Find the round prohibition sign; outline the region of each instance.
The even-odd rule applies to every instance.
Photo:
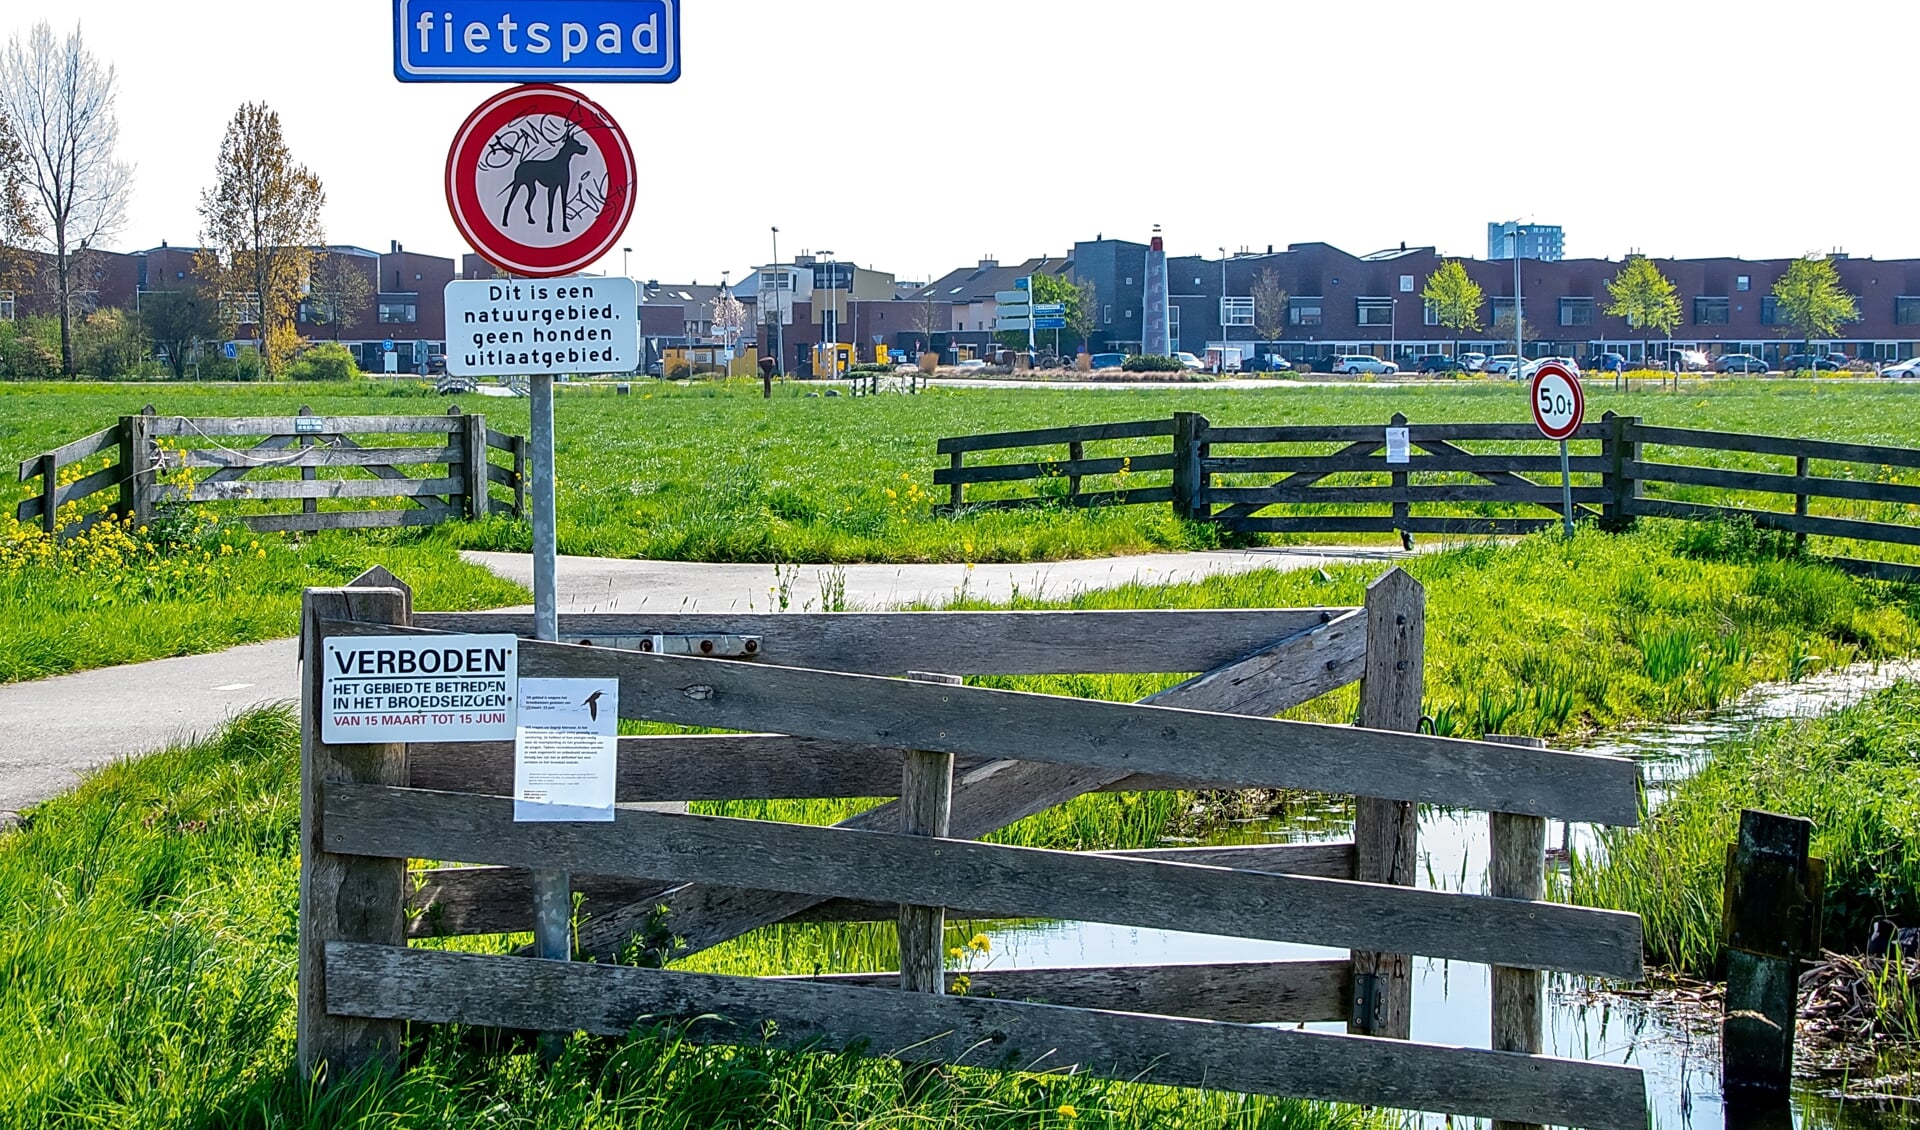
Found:
[[[1564,366],[1555,361],[1541,364],[1532,377],[1530,389],[1532,414],[1537,425],[1547,439],[1565,441],[1578,430],[1584,418],[1584,395],[1578,379]]]
[[[549,83],[518,86],[489,98],[471,113],[456,133],[445,165],[445,188],[452,220],[471,246],[490,263],[514,275],[552,278],[578,271],[610,252],[619,242],[633,213],[636,166],[632,148],[621,128],[601,106],[572,90]]]

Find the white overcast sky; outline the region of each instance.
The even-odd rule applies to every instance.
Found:
[[[1191,0],[1173,4],[1099,0],[683,0],[683,78],[674,85],[585,87],[615,114],[641,151],[639,205],[626,239],[636,277],[711,282],[769,259],[769,226],[779,226],[782,256],[822,248],[910,279],[935,275],[983,256],[1058,255],[1097,233],[1143,240],[1157,221],[1175,254],[1322,239],[1358,253],[1407,242],[1481,256],[1486,222],[1517,217],[1565,226],[1568,255],[1786,256],[1838,247],[1858,256],[1920,257],[1920,145],[1912,131],[1920,5],[1912,0],[1833,0],[1815,5],[1694,0],[1616,0],[1612,2]],[[93,50],[118,68],[123,155],[137,167],[122,249],[193,241],[224,124],[243,100],[264,100],[280,113],[293,153],[324,179],[331,241],[456,255],[464,249],[447,216],[440,178],[447,142],[467,111],[499,86],[397,83],[392,77],[391,1],[13,0],[0,8],[0,35],[48,18],[60,32],[79,21]]]

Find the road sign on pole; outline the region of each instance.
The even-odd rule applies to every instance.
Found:
[[[1570,539],[1574,532],[1573,510],[1567,442],[1581,426],[1584,414],[1584,395],[1579,380],[1571,371],[1558,362],[1548,361],[1537,366],[1530,383],[1531,408],[1536,424],[1546,438],[1558,440],[1563,480],[1563,511],[1565,536]]]
[[[453,280],[444,288],[446,359],[447,373],[459,376],[523,376],[583,373],[628,373],[638,368],[637,289],[632,278],[596,277],[559,280]]]
[[[527,85],[507,90],[484,101],[461,126],[449,150],[445,171],[446,193],[453,221],[474,249],[495,266],[517,275],[545,278],[574,273],[609,253],[619,242],[634,208],[635,158],[622,129],[603,108],[575,91],[551,85]]]
[[[393,0],[394,76],[401,82],[477,82],[510,83],[561,81],[640,83],[676,82],[680,74],[680,0]]]

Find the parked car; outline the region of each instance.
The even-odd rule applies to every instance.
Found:
[[[1629,366],[1627,358],[1621,353],[1609,351],[1594,354],[1590,356],[1588,368],[1594,371],[1616,373],[1625,371]]]
[[[1414,368],[1415,373],[1428,374],[1457,373],[1468,371],[1466,366],[1461,360],[1448,356],[1435,354],[1421,357]]]
[[[1096,369],[1117,369],[1121,367],[1125,358],[1125,354],[1116,352],[1092,354],[1090,358],[1091,368]]]
[[[1909,378],[1920,377],[1920,356],[1888,365],[1881,370],[1880,376],[1890,378]]]
[[[1684,372],[1699,372],[1708,371],[1711,367],[1711,362],[1706,353],[1698,349],[1675,349],[1668,356],[1667,363],[1669,370]]]
[[[1769,366],[1762,358],[1748,353],[1731,353],[1722,355],[1715,363],[1714,370],[1721,373],[1749,373],[1764,374],[1769,371]]]
[[[1251,359],[1244,364],[1247,371],[1266,372],[1285,372],[1292,371],[1294,365],[1287,359],[1277,355],[1270,354]]]
[[[1193,353],[1184,351],[1177,351],[1171,355],[1187,369],[1193,371],[1198,371],[1206,368],[1205,363]]]
[[[1458,359],[1462,362],[1467,371],[1480,372],[1488,360],[1486,353],[1476,352],[1466,352],[1458,355]]]
[[[1365,355],[1343,355],[1334,358],[1332,368],[1334,372],[1350,376],[1363,374],[1382,375],[1393,375],[1399,373],[1399,367],[1396,363]]]
[[[1806,371],[1837,371],[1846,368],[1844,361],[1837,363],[1831,354],[1815,354],[1797,353],[1783,357],[1779,367],[1783,372],[1792,373]]]
[[[1530,361],[1521,366],[1516,375],[1520,379],[1530,379],[1539,368],[1550,362],[1556,363],[1567,370],[1576,380],[1582,376],[1582,369],[1574,359],[1567,357],[1547,357]]]
[[[1482,371],[1490,375],[1496,375],[1512,377],[1518,375],[1516,371],[1523,363],[1522,359],[1515,355],[1500,354],[1491,356],[1484,361]]]

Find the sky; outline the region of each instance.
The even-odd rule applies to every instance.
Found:
[[[917,280],[983,259],[1057,255],[1096,235],[1144,240],[1157,222],[1175,255],[1323,240],[1359,254],[1405,243],[1484,256],[1486,222],[1516,218],[1565,227],[1567,256],[1784,256],[1839,249],[1857,256],[1920,257],[1911,45],[1920,37],[1920,5],[1908,0],[1834,0],[1815,6],[1706,0],[1615,0],[1611,3],[1197,0],[1172,5],[1110,0],[814,0],[683,0],[683,76],[677,84],[583,86],[619,120],[641,155],[637,210],[625,238],[634,277],[711,283],[769,261],[774,225],[782,258],[818,250]],[[118,71],[122,157],[136,167],[121,250],[194,242],[223,129],[242,101],[264,101],[278,112],[293,155],[323,179],[329,241],[457,256],[465,249],[447,214],[441,170],[455,128],[497,85],[397,83],[392,74],[392,0],[336,0],[322,4],[213,0],[12,0],[0,10],[0,36],[46,18],[62,33],[78,21],[91,48]]]

